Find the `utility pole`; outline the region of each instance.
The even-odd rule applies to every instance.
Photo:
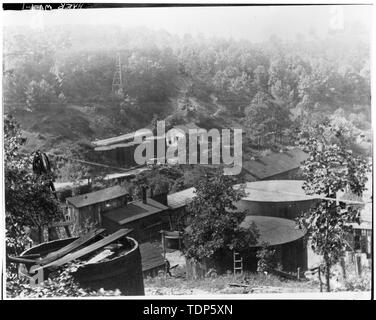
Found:
[[[122,68],[121,64],[120,53],[117,53],[117,59],[114,76],[113,75],[112,92],[114,93],[121,96],[123,95],[123,89],[122,72]]]

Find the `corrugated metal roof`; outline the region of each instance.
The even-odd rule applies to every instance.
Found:
[[[150,129],[144,128],[146,129],[141,129],[134,132],[129,133],[122,135],[106,139],[93,141],[92,142],[93,145],[98,147],[101,146],[105,146],[118,143],[130,142],[130,140],[133,140],[137,132],[138,135],[142,135],[151,131]]]
[[[146,167],[141,167],[139,168],[128,170],[125,172],[120,172],[107,174],[103,179],[106,180],[116,179],[119,178],[133,176],[139,174],[144,171],[150,170],[150,168]],[[86,178],[81,180],[78,180],[66,182],[54,182],[54,185],[56,190],[60,190],[66,188],[71,188],[76,184],[81,185],[85,185],[88,183]]]
[[[296,222],[292,220],[272,217],[264,216],[249,216],[251,215],[245,217],[244,221],[241,223],[241,227],[246,228],[250,227],[253,222],[256,226],[259,233],[259,237],[255,246],[260,246],[263,242],[271,245],[277,245],[286,243],[294,241],[302,238],[306,233],[302,230],[297,228]]]
[[[150,170],[150,168],[144,167],[140,167],[142,168],[138,168],[124,172],[114,173],[109,174],[104,177],[104,180],[109,180],[116,179],[124,177],[127,177],[139,174],[145,171]]]
[[[152,199],[147,198],[147,203],[143,203],[143,201],[133,201],[122,207],[107,211],[107,212],[103,213],[103,216],[121,225],[143,218],[148,216],[168,209],[169,208],[160,203]]]
[[[102,151],[111,150],[117,148],[122,148],[131,146],[136,144],[134,141],[135,136],[141,136],[149,134],[152,130],[148,128],[144,128],[146,129],[142,129],[122,135],[110,138],[100,140],[96,140],[91,142],[94,147],[96,151]],[[193,123],[184,124],[178,125],[172,128],[183,130],[185,133],[189,133],[189,129],[200,129],[197,125]],[[164,135],[157,137],[151,136],[145,139],[152,140],[160,138],[164,138]]]
[[[285,152],[274,152],[258,160],[244,161],[242,165],[244,170],[248,172],[254,176],[258,179],[263,179],[285,172],[295,169],[300,167],[301,163],[307,159],[309,155],[300,149],[299,148],[295,148]]]
[[[91,205],[114,199],[128,194],[127,190],[121,186],[117,185],[112,187],[89,193],[77,196],[67,198],[66,201],[68,202],[77,208],[85,207]]]
[[[119,143],[107,145],[95,147],[94,150],[97,151],[107,151],[116,149],[121,148],[125,148],[130,147],[136,145],[138,145],[139,144],[133,141],[129,141],[131,142],[123,143]]]
[[[192,200],[195,195],[195,188],[193,187],[171,194],[167,195],[168,206],[173,209],[176,209],[182,207],[186,205]]]
[[[163,252],[162,248],[158,245],[150,242],[146,242],[139,245],[140,249],[142,264],[142,271],[144,272],[155,268],[160,267],[165,265],[165,262],[163,258]]]

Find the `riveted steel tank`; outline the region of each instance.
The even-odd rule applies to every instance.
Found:
[[[294,219],[310,209],[318,199],[313,196],[306,195],[303,189],[304,180],[269,180],[263,181],[249,182],[245,184],[245,188],[246,196],[235,205],[240,210],[246,209],[249,215],[266,216],[289,219]]]

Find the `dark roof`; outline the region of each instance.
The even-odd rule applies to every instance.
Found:
[[[164,266],[165,262],[163,258],[163,251],[161,247],[155,244],[148,242],[139,245],[140,249],[142,264],[142,272],[146,271],[159,267]]]
[[[308,158],[308,154],[298,148],[296,148],[283,152],[274,152],[262,158],[257,160],[243,161],[242,165],[244,170],[252,175],[258,179],[264,179],[285,172],[295,169],[300,167],[301,163]]]
[[[195,188],[193,187],[181,191],[170,194],[167,196],[168,206],[173,209],[176,209],[182,207],[186,205],[192,200],[195,195]]]
[[[240,225],[242,228],[247,229],[251,227],[251,225],[255,225],[258,233],[258,237],[255,244],[250,246],[257,247],[262,246],[264,242],[270,245],[278,245],[295,241],[303,237],[307,232],[298,228],[296,222],[293,220],[273,217],[267,216],[259,216],[247,215],[243,221]],[[193,227],[189,226],[185,228],[185,232],[191,233]]]
[[[77,196],[67,198],[66,201],[68,202],[77,208],[85,207],[91,205],[118,198],[126,195],[129,192],[121,186],[117,185],[112,187],[89,193]]]
[[[305,235],[305,231],[298,228],[296,222],[293,220],[272,217],[266,216],[252,216],[250,215],[245,217],[244,221],[239,225],[244,228],[249,228],[253,222],[256,226],[257,230],[259,233],[256,246],[260,246],[263,242],[269,245],[277,245],[291,242],[297,240],[301,238]]]
[[[133,201],[122,207],[107,211],[102,215],[105,217],[121,225],[143,218],[148,216],[168,209],[169,208],[160,203],[152,199],[148,198],[146,204],[141,201]]]

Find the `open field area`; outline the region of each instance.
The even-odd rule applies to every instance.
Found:
[[[319,284],[315,281],[299,281],[283,280],[273,275],[247,274],[246,277],[242,276],[219,276],[215,278],[209,278],[193,280],[188,280],[180,278],[176,278],[168,277],[164,278],[160,277],[147,279],[145,281],[145,295],[198,295],[239,294],[275,293],[317,292],[319,292]],[[242,286],[230,285],[232,284],[244,285]]]

